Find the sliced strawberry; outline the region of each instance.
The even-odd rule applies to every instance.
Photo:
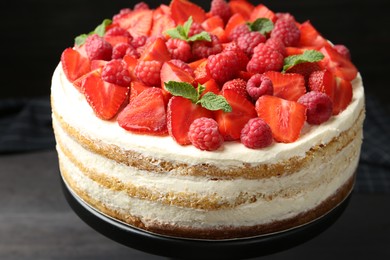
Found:
[[[333,102],[333,115],[336,115],[345,110],[352,100],[353,92],[352,85],[350,81],[340,78],[336,78],[336,81]]]
[[[94,111],[97,116],[102,119],[107,120],[112,119],[118,112],[120,108],[127,99],[129,92],[129,88],[116,85],[102,80],[99,70],[95,71],[97,72],[89,74],[82,83],[82,87],[87,101]]]
[[[120,43],[125,43],[130,44],[131,42],[131,38],[126,36],[120,35],[106,35],[105,34],[104,39],[114,47],[116,45]]]
[[[303,76],[299,74],[293,73],[283,73],[275,71],[268,71],[263,74],[270,78],[273,84],[274,92],[274,96],[276,96],[287,100],[296,101],[303,95],[306,93],[305,80]]]
[[[63,52],[61,56],[61,62],[63,70],[67,79],[71,82],[84,75],[90,71],[90,63],[88,59],[80,54],[79,52],[71,48],[66,48]]]
[[[92,60],[91,62],[90,60],[90,65],[91,71],[102,68],[109,62],[105,60]]]
[[[149,44],[143,52],[139,60],[146,61],[152,61],[156,60],[158,61],[163,62],[167,61],[171,59],[170,54],[165,44],[165,42],[162,38],[158,37],[157,36],[156,40]]]
[[[232,14],[238,13],[242,15],[246,21],[250,19],[250,16],[254,8],[254,7],[252,4],[245,0],[232,0],[228,3],[230,7],[230,9]]]
[[[119,113],[117,120],[119,125],[123,128],[129,131],[137,133],[155,135],[167,135],[167,127],[166,112],[164,100],[162,92],[160,88],[149,87],[149,88],[143,91],[130,103]]]
[[[101,73],[101,68],[94,70],[92,70],[86,74],[78,78],[72,83],[75,88],[81,93],[84,93],[83,83],[86,78],[89,77],[90,74],[97,73]]]
[[[215,114],[216,121],[218,122],[220,132],[224,138],[224,140],[237,140],[240,138],[241,130],[250,119],[256,117],[256,111],[254,106],[251,102],[241,95],[234,90],[225,89],[222,94],[226,99],[232,108],[232,112],[224,112],[221,110],[216,111]]]
[[[301,130],[306,120],[306,107],[303,105],[293,101],[286,100],[273,96],[264,95],[259,98],[256,103],[256,109],[258,116],[268,123],[271,128],[274,139],[278,142],[288,143],[296,141],[299,138]]]
[[[306,48],[319,49],[323,47],[324,46],[328,46],[330,45],[327,40],[323,37],[321,35],[314,27],[310,22],[311,21],[305,21],[305,22],[299,25],[299,28],[301,33],[300,40],[298,46],[301,47]]]
[[[134,71],[137,64],[137,59],[134,57],[129,55],[125,55],[123,58],[123,59],[126,63],[127,64],[129,73],[132,80],[132,81],[136,81],[138,80],[136,76]]]
[[[274,23],[276,22],[277,18],[277,17],[274,12],[269,9],[263,4],[260,4],[255,7],[250,16],[250,21],[252,21],[252,22],[259,18],[267,18],[273,22]]]
[[[153,17],[153,23],[150,34],[152,36],[156,36],[163,35],[163,31],[164,32],[169,29],[176,27],[176,23],[175,22],[171,17],[170,15],[164,14],[156,14],[156,12],[155,10]]]
[[[306,85],[308,84],[309,77],[312,73],[312,72],[321,70],[321,66],[316,62],[302,62],[304,63],[300,63],[292,67],[287,70],[288,73],[296,73],[300,74],[304,77]]]
[[[222,28],[224,27],[224,23],[221,17],[216,15],[208,18],[201,24],[204,30],[208,32],[212,32],[215,29],[219,27]]]
[[[320,50],[325,56],[325,57],[320,63],[322,67],[328,69],[336,76],[342,78],[348,81],[350,81],[354,79],[357,75],[358,71],[354,64],[353,63],[330,46],[325,46],[320,49]]]
[[[220,90],[218,85],[214,79],[211,79],[206,82],[202,84],[205,88],[204,93],[203,91],[202,96],[206,93],[209,92],[213,92],[215,94],[219,94]]]
[[[130,87],[130,92],[129,103],[132,103],[136,97],[140,94],[145,90],[151,88],[151,87],[146,85],[141,82],[137,81],[132,81]]]
[[[293,47],[289,46],[285,48],[286,52],[286,56],[297,55],[303,54],[306,49],[305,48]]]
[[[198,60],[197,60],[190,63],[188,65],[194,70],[203,62],[206,60],[207,60],[207,58],[203,58]]]
[[[129,31],[130,34],[135,38],[139,36],[148,36],[150,32],[152,26],[153,20],[153,11],[148,9],[139,9],[131,12],[126,13],[115,19],[114,23],[120,24],[119,25],[119,26]]]
[[[216,35],[221,43],[225,43],[228,42],[228,38],[224,29],[222,28],[224,27],[218,27],[214,28],[211,32],[210,30],[210,34],[215,35]]]
[[[177,96],[173,96],[169,101],[167,109],[167,121],[168,131],[170,135],[177,143],[181,145],[185,145],[190,144],[190,139],[189,141],[188,134],[189,128],[192,122],[196,119],[201,117],[205,117],[212,118],[213,114],[211,111],[204,108],[199,105],[193,104],[190,100],[183,97]]]
[[[329,71],[325,69],[326,70],[317,71],[313,72],[309,77],[308,83],[308,87],[309,91],[317,91],[322,92],[328,95],[333,101],[334,97],[334,93],[336,85],[334,84],[336,83],[334,75]]]
[[[228,37],[233,30],[233,29],[239,25],[247,23],[243,16],[239,13],[237,13],[232,15],[226,24],[225,29],[225,33]]]
[[[205,59],[194,71],[195,76],[195,80],[201,84],[202,84],[211,79],[212,78],[208,70],[207,69],[207,59]]]
[[[191,16],[194,22],[201,24],[206,18],[207,18],[206,13],[202,8],[194,3],[191,2],[186,0],[172,0],[170,3],[171,15],[176,24],[181,25],[185,23],[188,19]]]

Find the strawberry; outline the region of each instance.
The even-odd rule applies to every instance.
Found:
[[[171,15],[172,19],[177,23],[175,24],[181,25],[185,23],[188,19],[191,15],[193,20],[193,21],[200,24],[207,18],[206,16],[206,12],[199,6],[189,1],[185,0],[172,0],[170,3]]]
[[[158,61],[163,62],[167,61],[171,59],[170,54],[166,46],[165,41],[161,37],[157,37],[154,41],[149,44],[144,51],[139,59],[139,60],[144,61]]]
[[[243,16],[239,13],[237,13],[232,15],[226,24],[225,29],[225,33],[228,37],[229,38],[233,30],[238,26],[246,23],[246,21]]]
[[[202,63],[200,63],[196,69],[194,71],[195,76],[195,80],[201,84],[202,84],[211,79],[211,76],[208,70],[207,69],[207,60],[208,59],[204,58]]]
[[[191,74],[175,65],[172,62],[168,61],[170,62],[165,62],[162,67],[160,72],[161,82],[161,86],[164,91],[165,91],[165,82],[173,81],[180,82],[186,82],[191,84],[195,84],[195,81]]]
[[[176,27],[176,23],[175,22],[171,17],[170,15],[164,14],[157,14],[156,11],[153,14],[153,24],[150,33],[151,36],[156,36],[161,35],[168,29],[170,29]]]
[[[255,7],[250,16],[250,18],[249,20],[253,22],[254,21],[259,18],[267,18],[273,22],[274,23],[276,22],[277,18],[277,17],[274,12],[269,9],[264,5],[262,4],[260,4]]]
[[[257,115],[267,123],[271,128],[274,139],[278,142],[288,143],[296,141],[299,138],[301,130],[306,120],[306,108],[305,106],[294,101],[290,101],[279,98],[274,96],[264,95],[259,98],[256,103],[256,107]]]
[[[222,94],[228,102],[232,108],[232,112],[224,112],[221,110],[216,111],[215,114],[216,121],[218,122],[220,132],[224,138],[224,140],[240,140],[241,130],[250,119],[256,117],[256,111],[254,105],[247,99],[235,91],[230,89],[225,89]]]
[[[300,97],[306,93],[305,80],[303,76],[299,74],[291,73],[283,73],[275,71],[268,71],[263,74],[270,78],[273,84],[274,96],[276,96],[288,100],[297,101]]]
[[[336,115],[346,109],[346,108],[350,103],[352,99],[353,93],[352,85],[350,81],[340,78],[336,77],[336,81],[334,94],[333,101],[333,115]]]
[[[314,71],[314,72],[310,74],[308,81],[308,87],[309,91],[318,91],[326,94],[333,100],[334,96],[335,84],[335,80],[334,76],[330,71],[326,70],[322,70],[318,71]]]
[[[188,134],[190,126],[195,119],[203,117],[212,118],[213,114],[211,111],[193,103],[189,99],[182,97],[178,96],[174,96],[168,101],[167,114],[167,125],[169,134],[178,144],[182,145],[186,145],[191,143],[189,139]]]
[[[153,11],[148,9],[141,9],[137,10],[134,10],[134,11],[123,14],[117,19],[114,20],[114,24],[115,23],[119,24],[119,26],[125,29],[129,32],[130,32],[131,36],[136,37],[144,35],[148,36],[150,32],[152,26],[153,20]]]
[[[249,20],[251,14],[254,8],[254,7],[252,4],[245,0],[232,0],[227,4],[229,4],[232,15],[233,15],[236,13],[238,13],[242,15],[245,20]]]
[[[82,87],[87,101],[90,105],[97,116],[102,119],[107,120],[112,119],[118,112],[120,108],[127,99],[129,92],[129,88],[120,86],[110,83],[103,81],[100,74],[99,69],[93,73],[89,74],[82,83]]]
[[[143,82],[136,81],[132,81],[130,87],[130,92],[129,103],[132,103],[136,97],[140,94],[145,90],[150,88],[150,86],[148,86],[142,83]]]
[[[202,84],[205,88],[205,89],[201,95],[202,96],[208,92],[213,92],[214,94],[218,94],[220,91],[219,87],[215,80],[213,79],[211,79]]]
[[[336,76],[344,79],[348,81],[352,80],[356,77],[358,72],[357,69],[353,63],[345,57],[330,46],[325,46],[320,49],[320,50],[325,56],[325,57],[320,63],[320,65],[324,68],[328,69]]]
[[[137,79],[137,78],[134,71],[137,64],[137,59],[135,57],[128,55],[126,55],[123,57],[123,61],[127,64],[129,73],[132,80],[132,81],[136,81]]]
[[[305,77],[304,78],[307,85],[309,78],[309,77],[312,73],[312,72],[321,70],[321,69],[320,65],[316,62],[304,62],[293,66],[294,67],[288,68],[286,72],[291,73],[296,73],[300,74]]]
[[[144,90],[130,103],[119,113],[117,121],[120,126],[125,129],[132,132],[144,134],[159,135],[166,135],[167,131],[167,127],[166,112],[164,100],[162,92],[160,88],[151,87]]]
[[[321,35],[314,27],[310,22],[311,21],[307,21],[299,25],[299,29],[301,33],[301,34],[298,46],[302,48],[320,49],[324,46],[328,46],[330,45],[327,40],[323,37]]]
[[[201,24],[204,30],[211,33],[214,29],[221,27],[222,29],[224,26],[224,22],[221,17],[215,15],[208,18]]]
[[[71,82],[75,81],[78,78],[84,75],[90,71],[90,63],[88,59],[80,54],[79,52],[71,48],[66,48],[63,52],[61,56],[61,62],[63,70],[67,79]]]

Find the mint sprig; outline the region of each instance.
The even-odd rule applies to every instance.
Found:
[[[269,19],[265,18],[259,18],[252,22],[248,22],[247,24],[250,30],[251,31],[255,31],[259,32],[264,35],[268,34],[269,33],[273,30],[274,26],[273,22]]]
[[[321,61],[324,57],[324,56],[321,52],[314,50],[305,50],[303,54],[293,55],[286,57],[284,60],[283,72],[285,72],[289,69],[301,63],[310,62],[316,62]]]
[[[102,37],[103,37],[106,31],[107,26],[111,24],[112,22],[112,20],[108,19],[106,19],[92,31],[87,34],[82,34],[76,37],[75,40],[75,44],[76,46],[80,46],[84,44],[89,35],[96,34]]]
[[[176,39],[180,39],[188,42],[192,42],[201,40],[206,41],[211,41],[210,34],[205,31],[203,31],[190,37],[189,34],[191,26],[193,22],[193,20],[191,16],[190,16],[186,22],[182,25],[179,25],[176,27],[165,31],[165,33],[169,35],[171,38]]]
[[[218,110],[222,110],[225,112],[231,112],[232,108],[225,98],[212,92],[208,92],[201,96],[205,89],[204,85],[198,84],[198,88],[194,88],[191,84],[184,82],[169,81],[164,83],[166,90],[175,96],[180,96],[188,99],[192,101],[192,103],[201,105],[203,107],[209,110],[215,111]]]

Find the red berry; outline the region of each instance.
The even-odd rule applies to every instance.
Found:
[[[340,54],[344,57],[349,60],[351,60],[351,55],[349,50],[345,45],[337,44],[339,45],[334,45],[333,48]]]
[[[128,49],[126,51],[126,55],[128,55],[134,57],[136,59],[138,59],[140,56],[140,54],[136,48],[132,45],[130,45]]]
[[[210,35],[211,39],[211,42],[205,41],[195,41],[192,46],[192,53],[194,58],[197,59],[206,58],[210,56],[221,52],[222,50],[222,45],[219,40],[217,36],[213,35]]]
[[[181,60],[177,59],[173,59],[169,61],[184,71],[188,72],[192,77],[195,77],[194,71],[188,64]]]
[[[310,124],[317,125],[327,121],[331,116],[333,111],[333,107],[332,102],[328,95],[324,93],[316,91],[311,91],[300,97],[297,102],[303,105],[307,108],[306,113],[307,119],[306,121]]]
[[[112,59],[122,59],[126,54],[128,49],[132,47],[133,48],[130,44],[126,43],[119,43],[113,47],[112,55]]]
[[[315,91],[322,92],[326,94],[333,100],[336,81],[334,76],[330,71],[325,69],[326,70],[321,70],[315,71],[310,74],[307,82],[309,91]]]
[[[149,8],[148,4],[144,2],[140,2],[136,4],[135,3],[133,10],[148,10]]]
[[[88,57],[91,60],[111,60],[112,54],[112,46],[106,41],[103,38],[96,34],[95,34],[88,36],[85,42],[85,46]]]
[[[171,55],[172,59],[176,59],[181,60],[185,62],[189,61],[191,59],[192,55],[191,47],[189,43],[183,40],[171,38],[167,40],[166,44],[167,48]]]
[[[228,38],[231,41],[237,40],[238,38],[247,34],[250,33],[250,30],[247,24],[245,23],[240,25],[239,25],[235,27],[234,28],[229,35]]]
[[[210,14],[213,16],[217,16],[221,17],[224,22],[226,23],[229,19],[231,15],[231,12],[230,7],[226,1],[224,0],[212,0],[211,3]]]
[[[189,139],[194,146],[201,150],[205,150],[210,151],[216,150],[222,145],[224,140],[222,136],[219,132],[217,122],[213,119],[205,117],[200,117],[202,118],[195,119],[190,126],[188,134]]]
[[[261,96],[266,95],[273,95],[273,84],[270,78],[262,74],[254,74],[248,81],[246,87],[247,92],[254,102],[255,101]]]
[[[102,79],[107,82],[115,84],[120,86],[127,87],[128,87],[131,81],[130,74],[128,70],[127,65],[123,60],[112,60],[105,64],[105,65],[102,70]]]
[[[116,26],[118,27],[113,27],[106,31],[105,36],[124,36],[129,38],[130,40],[130,42],[133,38],[129,32],[123,28]]]
[[[270,37],[273,38],[278,38],[283,42],[286,47],[291,46],[296,46],[299,44],[300,38],[300,31],[296,24],[294,20],[290,19],[278,19],[275,24]]]
[[[229,89],[233,90],[239,94],[246,98],[249,98],[246,88],[246,81],[240,78],[238,78],[226,82],[223,84],[222,91]]]
[[[270,70],[276,71],[280,71],[281,70],[283,66],[284,58],[282,54],[280,52],[273,49],[263,43],[261,43],[255,48],[254,53],[251,59],[247,65],[247,70],[248,72],[257,73],[263,73]]]
[[[266,37],[262,34],[258,32],[251,32],[241,36],[237,39],[237,44],[240,49],[244,51],[247,56],[250,57],[253,55],[254,49],[259,43],[263,43],[266,41]]]
[[[215,80],[220,84],[222,84],[231,79],[236,78],[236,76],[240,71],[245,69],[243,61],[237,56],[237,52],[233,51],[224,51],[218,54],[209,56],[208,58],[206,67],[210,73],[211,77]]]
[[[160,72],[162,65],[163,64],[159,61],[154,60],[150,61],[141,61],[143,60],[139,61],[135,68],[135,74],[139,80],[140,80],[145,84],[151,86],[159,86],[160,84]]]
[[[275,50],[279,52],[285,57],[287,56],[286,48],[283,42],[278,38],[269,38],[266,42],[265,44],[270,48]]]
[[[272,144],[273,140],[272,131],[268,124],[260,118],[251,118],[241,131],[241,135],[240,137],[241,141],[246,147],[254,149],[260,148],[264,148]]]
[[[142,35],[140,36],[139,36],[135,38],[133,38],[132,42],[131,40],[131,45],[132,45],[136,48],[137,48],[141,47],[145,45],[147,40],[147,36]]]
[[[203,30],[204,32],[204,30],[201,24],[196,22],[193,22],[191,25],[188,35],[190,37],[197,34],[201,33]]]

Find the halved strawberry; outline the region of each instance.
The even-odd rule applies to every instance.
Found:
[[[286,70],[288,71],[285,72],[292,73],[296,73],[300,74],[305,77],[304,78],[307,86],[308,82],[309,78],[312,73],[312,72],[321,70],[321,66],[316,62],[302,62],[304,63],[300,63]]]
[[[224,23],[221,17],[216,15],[208,18],[201,24],[204,30],[208,32],[212,32],[215,29],[219,27],[222,28],[224,27]]]
[[[164,32],[169,29],[176,27],[176,23],[175,22],[171,17],[170,15],[164,14],[156,14],[156,12],[155,10],[153,17],[153,24],[150,33],[151,36],[156,36],[163,35],[163,31]]]
[[[127,64],[129,73],[132,80],[132,81],[136,81],[138,80],[136,76],[134,71],[137,64],[137,59],[134,57],[129,55],[125,55],[123,58],[123,59],[125,62]]]
[[[205,59],[194,71],[195,76],[195,80],[201,84],[202,84],[211,79],[212,78],[207,68],[207,59]]]
[[[206,13],[202,8],[194,3],[191,2],[186,0],[172,0],[170,3],[171,15],[176,24],[181,25],[185,23],[188,19],[191,15],[192,17],[193,21],[200,24],[207,18]]]
[[[301,47],[306,48],[319,49],[323,47],[324,46],[328,46],[330,45],[328,41],[323,37],[321,35],[314,27],[310,22],[311,21],[305,21],[305,22],[299,25],[299,28],[301,33],[300,40],[298,46]]]
[[[88,59],[80,54],[79,52],[71,48],[66,48],[62,53],[61,58],[61,62],[63,70],[67,79],[71,82],[84,75],[90,71],[90,63]]]
[[[192,62],[188,64],[194,71],[200,64],[206,60],[208,59],[206,58],[201,58],[203,59],[199,59]]]
[[[86,78],[89,77],[90,74],[98,73],[99,75],[101,72],[101,68],[96,69],[92,70],[91,71],[84,75],[78,78],[72,83],[75,88],[81,93],[84,93],[84,90],[83,83]]]
[[[274,12],[269,9],[263,4],[258,4],[253,10],[250,16],[250,21],[252,21],[252,22],[259,18],[267,18],[273,22],[274,23],[276,22],[277,18]]]
[[[317,91],[322,92],[328,95],[333,101],[334,97],[334,93],[336,85],[335,84],[335,78],[333,74],[329,71],[325,69],[326,70],[316,71],[310,74],[308,81],[308,87],[309,91]]]
[[[126,36],[120,35],[105,35],[104,37],[105,41],[106,41],[112,45],[113,47],[118,44],[121,43],[125,43],[130,44],[131,42],[131,38]]]
[[[92,60],[91,62],[90,60],[90,65],[91,71],[102,68],[109,62],[105,60]]]
[[[188,137],[189,128],[192,122],[196,119],[201,117],[205,117],[212,118],[213,116],[212,111],[206,109],[198,105],[192,103],[191,100],[178,96],[173,96],[169,101],[167,109],[167,120],[168,132],[173,139],[180,145],[186,145],[191,143]]]
[[[301,130],[306,120],[306,107],[303,105],[296,102],[292,101],[285,100],[274,96],[264,95],[259,98],[256,103],[256,107],[257,115],[265,121],[271,128],[274,139],[278,142],[288,143],[296,141],[299,138]]]
[[[171,59],[170,54],[163,39],[159,37],[157,37],[153,42],[149,44],[143,52],[139,60],[146,61],[152,61],[156,60],[162,62],[168,61]]]
[[[334,94],[333,101],[333,115],[336,115],[345,110],[352,100],[353,95],[353,91],[351,82],[347,80],[340,78],[336,77],[336,81]]]
[[[270,78],[273,84],[274,92],[274,96],[276,96],[287,100],[296,101],[303,95],[306,93],[305,80],[303,76],[299,74],[293,73],[283,73],[275,71],[268,71],[263,74]]]
[[[96,70],[95,72],[90,74],[86,77],[82,83],[82,87],[87,101],[92,108],[96,115],[100,118],[106,120],[112,119],[118,112],[120,108],[128,98],[129,88],[116,85],[102,80],[101,76],[99,72],[101,70]]]
[[[358,71],[354,64],[353,63],[330,46],[325,46],[320,49],[320,50],[325,56],[325,57],[320,63],[322,67],[328,69],[336,76],[342,78],[348,81],[350,81],[354,79],[357,75]]]
[[[206,82],[202,84],[205,88],[204,92],[200,95],[202,96],[208,92],[213,92],[215,94],[219,94],[220,90],[218,85],[214,79],[211,79]]]
[[[224,138],[224,140],[236,140],[240,139],[241,130],[250,119],[257,116],[255,108],[253,104],[247,99],[235,91],[230,89],[225,89],[222,94],[228,102],[232,108],[232,112],[224,112],[221,110],[215,111],[215,118],[218,123],[220,132]]]
[[[160,72],[161,82],[161,86],[165,91],[165,82],[173,81],[180,82],[186,82],[194,85],[195,81],[194,79],[189,72],[186,71],[173,64],[173,63],[169,61],[164,63],[162,67]]]
[[[239,13],[243,16],[245,20],[249,20],[251,14],[254,8],[254,7],[252,4],[245,0],[232,0],[228,3],[230,7],[230,9],[232,14]]]
[[[130,85],[130,92],[129,103],[132,103],[136,97],[140,94],[145,90],[151,88],[151,87],[146,85],[139,81],[132,81]]]
[[[127,130],[132,132],[144,134],[159,135],[167,135],[167,127],[166,112],[164,100],[161,89],[159,88],[150,87],[150,88],[144,90],[130,103],[119,113],[117,120],[119,125],[123,128]]]
[[[129,31],[130,34],[135,38],[143,35],[148,36],[150,32],[152,26],[153,20],[153,11],[148,9],[139,9],[128,13],[122,14],[118,18],[114,20],[114,23],[119,24],[119,26]]]
[[[225,33],[227,37],[228,37],[233,30],[233,29],[239,25],[247,23],[243,16],[239,13],[237,13],[232,15],[226,24],[225,29]]]

